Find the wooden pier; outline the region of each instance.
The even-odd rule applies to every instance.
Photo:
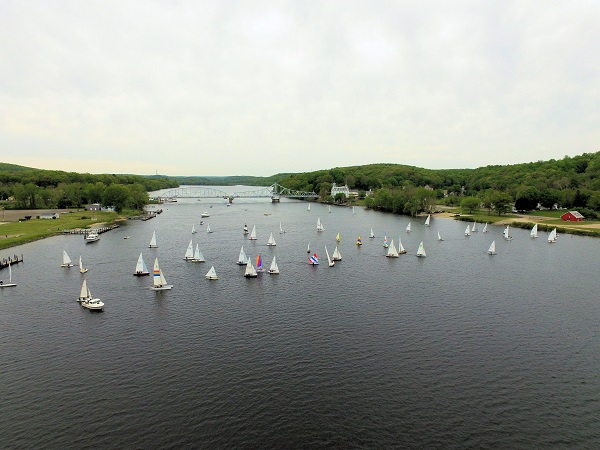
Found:
[[[102,227],[97,227],[86,229],[81,229],[63,230],[62,234],[87,234],[93,231],[98,232],[96,233],[101,234],[119,227],[119,225],[117,224],[113,224],[108,226]]]
[[[130,220],[139,220],[146,221],[155,217],[163,211],[161,209],[160,212],[154,212],[142,215],[134,216],[127,218]]]
[[[20,256],[16,255],[11,256],[13,257],[3,258],[0,261],[0,269],[3,269],[11,265],[23,262],[23,255]]]

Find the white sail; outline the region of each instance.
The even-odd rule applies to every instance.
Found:
[[[184,260],[192,260],[194,255],[193,241],[191,240],[190,240],[184,256]]]
[[[465,230],[465,236],[469,236],[471,235],[470,226],[471,225],[467,225],[466,229]]]
[[[487,252],[488,254],[492,255],[496,255],[496,250],[495,239],[491,244]]]
[[[269,246],[276,246],[276,242],[273,236],[273,235],[271,231],[267,244]]]
[[[309,212],[310,210],[310,206],[311,206],[309,202],[307,209]]]
[[[80,301],[80,302],[85,300],[88,299],[88,292],[87,283],[86,279],[84,279],[80,290],[78,301]]]
[[[341,253],[339,251],[337,245],[332,256],[332,260],[335,261],[341,261],[342,259]]]
[[[256,234],[256,226],[254,225],[252,229],[251,233],[249,237],[250,240],[255,240],[257,239]]]
[[[419,257],[426,257],[426,253],[424,248],[423,241],[421,241],[418,248],[417,253],[416,255]]]
[[[425,222],[424,225],[428,227],[430,226],[430,221],[431,217],[430,213],[427,217]]]
[[[551,243],[555,243],[557,239],[557,230],[555,227],[550,233],[548,237],[548,242]]]
[[[375,235],[373,230],[371,226],[369,238],[375,238]]]
[[[323,224],[320,219],[320,216],[317,221],[317,231],[323,231],[325,230]]]
[[[271,264],[269,270],[268,269],[269,274],[278,274],[280,273],[278,267],[276,260],[276,257],[274,256]]]
[[[218,279],[214,266],[211,266],[205,277],[210,280],[216,280]]]
[[[328,212],[331,213],[331,208],[329,204],[328,207]]]
[[[17,284],[12,282],[12,265],[10,262],[8,265],[9,275],[9,279],[8,283],[3,283],[5,282],[0,283],[0,288],[13,287],[17,286]]]
[[[205,262],[205,260],[199,248],[199,244],[197,243],[195,248],[193,257],[192,261],[195,262]]]
[[[531,238],[538,238],[538,224],[536,223],[531,230],[530,235]]]
[[[195,229],[195,228],[194,224],[192,227],[192,232],[191,230],[192,234],[196,234],[197,233]]]
[[[154,231],[149,245],[149,248],[157,248],[158,246],[157,247],[156,231]]]
[[[134,275],[145,275],[149,273],[141,252],[137,261]]]
[[[396,249],[393,239],[392,240],[387,252],[386,257],[399,257],[399,254]]]
[[[411,223],[409,222],[406,228],[406,231],[409,232],[411,231]]]
[[[406,252],[405,247],[404,249],[403,245],[401,241],[401,238],[399,237],[398,253],[401,254],[405,254]]]
[[[488,224],[486,222],[485,224],[482,232],[484,233],[488,233],[489,231],[487,229]]]
[[[331,259],[326,246],[325,245],[325,249],[327,257],[329,267],[330,267],[334,266],[335,262]]]
[[[510,236],[510,228],[508,224],[503,232],[503,236],[505,240],[512,240],[512,236]]]
[[[168,285],[166,279],[159,266],[158,259],[156,258],[154,263],[153,272],[153,289],[158,290],[162,290],[171,289],[173,285]]]
[[[279,229],[280,229],[279,233],[282,234],[284,233],[284,231],[282,227],[282,223],[280,221],[280,225]]]
[[[85,273],[89,270],[88,269],[83,267],[82,260],[82,258],[80,254],[79,261],[79,270],[81,274]]]
[[[473,224],[472,229],[471,227],[471,232],[478,232],[477,228],[476,227],[476,220]]]
[[[352,214],[355,214],[355,208],[356,207],[352,206]]]
[[[308,243],[307,246],[307,253],[310,253],[310,243]]]
[[[210,230],[210,226],[211,225],[207,224],[206,232],[208,233],[212,233],[211,228]]]
[[[439,231],[438,232],[438,241],[443,241],[443,240]]]
[[[240,251],[237,264],[240,265],[245,265],[247,262],[247,257],[244,250],[243,246],[242,246]]]
[[[248,260],[244,276],[247,277],[257,277],[258,275],[255,269],[250,260]]]
[[[66,251],[63,250],[63,262],[61,266],[64,267],[72,267],[73,265],[71,260],[69,256]]]

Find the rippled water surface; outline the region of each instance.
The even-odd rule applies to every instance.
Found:
[[[26,262],[12,267],[17,287],[0,289],[0,446],[6,448],[159,448],[188,446],[210,448],[598,448],[600,441],[599,239],[562,235],[553,246],[543,237],[532,241],[525,230],[512,230],[513,242],[502,241],[500,227],[491,227],[491,233],[464,237],[465,223],[435,217],[428,229],[421,218],[412,220],[412,233],[405,232],[409,218],[350,208],[324,206],[294,201],[238,200],[229,208],[223,201],[190,199],[166,206],[163,214],[147,222],[132,221],[86,246],[81,236],[60,236],[1,252],[23,254]],[[60,268],[62,249],[88,266],[88,287],[107,304],[103,313],[91,313],[75,303],[83,277],[76,268]],[[246,279],[236,262],[241,245],[253,259],[260,251],[267,267],[276,254],[281,275]],[[150,290],[151,277],[136,278],[131,275],[140,251],[150,269],[156,256],[173,291],[157,293]],[[397,245],[399,236],[408,253],[397,259],[384,258],[383,233]],[[199,243],[207,263],[186,263],[182,257],[191,238]],[[332,254],[339,231],[343,260],[330,269],[326,264],[325,245]],[[244,223],[257,226],[258,241],[250,242],[241,234]],[[307,244],[323,263],[317,267],[307,265]],[[203,277],[213,264],[220,280],[210,282]],[[424,240],[427,258],[414,257],[419,241]],[[157,231],[159,249],[147,248],[153,231]],[[495,238],[498,256],[489,257],[485,252]],[[316,232],[317,216],[324,222],[325,232]],[[278,246],[266,247],[270,231]],[[212,214],[200,226],[202,211]],[[378,237],[368,239],[371,226]],[[361,234],[363,247],[354,245]],[[446,240],[437,242],[438,230]],[[279,234],[279,222],[287,232]]]

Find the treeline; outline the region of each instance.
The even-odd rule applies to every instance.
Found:
[[[517,210],[533,210],[539,205],[550,208],[555,205],[566,208],[577,208],[586,212],[600,211],[600,151],[573,157],[566,156],[562,159],[503,166],[488,166],[475,169],[454,169],[434,170],[395,164],[377,164],[337,168],[306,173],[293,174],[281,180],[281,184],[291,189],[314,191],[325,201],[332,201],[330,194],[332,184],[346,184],[360,194],[373,191],[366,200],[366,206],[410,215],[428,209],[437,202],[459,205],[467,198],[472,198],[471,202],[500,214],[507,211],[513,204]]]
[[[92,203],[100,203],[107,206],[114,206],[119,213],[123,208],[142,209],[148,202],[147,191],[177,187],[177,182],[165,177],[156,176],[120,175],[102,174],[98,175],[36,169],[13,165],[0,163],[0,200],[15,199],[11,202],[5,203],[5,207],[19,209],[54,208],[80,207]]]
[[[225,186],[241,185],[260,186],[269,186],[290,175],[287,172],[266,177],[244,176],[202,177],[191,176],[185,177],[183,176],[169,177],[181,185],[202,185]]]

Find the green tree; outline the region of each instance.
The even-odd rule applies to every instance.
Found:
[[[478,197],[472,196],[468,196],[470,197],[465,197],[461,202],[461,208],[464,210],[468,210],[470,214],[471,213],[476,209],[480,209],[479,208],[482,202],[480,198]]]
[[[509,211],[510,205],[513,200],[511,195],[505,192],[496,192],[492,198],[493,209],[500,215]]]
[[[113,206],[118,213],[122,212],[123,208],[127,205],[130,198],[129,191],[125,186],[118,184],[112,184],[105,189],[103,196],[103,204],[106,206]]]
[[[527,211],[536,209],[537,205],[539,202],[541,196],[539,190],[532,186],[527,186],[522,188],[517,191],[515,203],[515,208],[518,210],[527,210]]]

